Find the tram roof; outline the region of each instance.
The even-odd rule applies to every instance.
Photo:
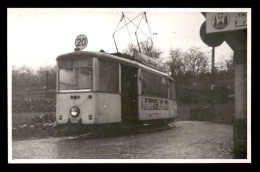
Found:
[[[110,54],[102,52],[86,51],[76,51],[74,52],[63,54],[57,57],[56,60],[68,60],[83,57],[81,58],[88,57],[94,57],[106,59],[111,59],[117,61],[123,62],[124,63],[133,65],[142,68],[153,71],[160,74],[164,75],[168,77],[172,80],[175,81],[175,80],[168,75],[168,74],[151,67],[140,63],[140,62],[133,60],[135,59],[130,59],[131,56],[125,57],[127,56],[120,53],[116,53]],[[113,55],[114,54],[116,55]]]

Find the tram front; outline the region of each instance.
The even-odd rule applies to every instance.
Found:
[[[70,123],[73,124],[78,123],[83,124],[81,123],[89,124],[93,123],[94,107],[95,103],[95,98],[93,95],[93,57],[81,56],[81,52],[74,52],[68,54],[62,55],[57,58],[58,69],[57,76],[57,87],[56,114],[56,118],[57,124],[66,124]]]
[[[104,124],[117,123],[121,122],[121,110],[120,95],[118,91],[118,76],[119,78],[118,69],[118,64],[97,58],[103,56],[103,53],[82,51],[75,52],[62,55],[57,58],[57,64],[58,68],[57,77],[57,85],[56,108],[56,120],[58,125],[67,124]],[[110,75],[116,78],[115,82],[116,84],[111,84],[110,79],[108,84],[104,83],[103,79],[108,80]],[[115,88],[114,92],[111,92],[111,88]]]

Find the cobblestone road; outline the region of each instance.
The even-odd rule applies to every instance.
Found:
[[[94,138],[90,139],[82,138],[74,138],[70,137],[58,138],[36,139],[20,141],[13,141],[12,149],[13,147],[13,159],[233,159],[233,131],[231,125],[219,124],[195,121],[180,121],[175,123],[176,128],[149,133],[133,135],[105,138]]]

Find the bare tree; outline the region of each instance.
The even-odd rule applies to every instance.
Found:
[[[47,67],[41,67],[39,70],[38,69],[36,74],[37,78],[38,86],[43,87],[46,85],[46,72],[48,72],[48,86],[53,89],[56,87],[56,67],[54,66],[51,66]]]
[[[42,67],[38,70],[35,72],[29,67],[25,66],[19,67],[13,66],[12,69],[12,82],[14,87],[37,87],[41,88],[45,86],[46,84],[46,71],[48,72],[48,76],[49,80],[48,83],[51,88],[55,88],[56,84],[56,71],[55,66],[47,67]]]
[[[145,41],[140,42],[140,46],[142,53],[143,53],[155,59],[159,59],[161,54],[164,53],[159,49],[154,47],[150,41],[147,40]]]
[[[170,73],[173,78],[178,79],[178,76],[182,75],[183,73],[184,75],[183,67],[184,69],[183,58],[183,51],[180,49],[171,49],[169,55],[170,59],[171,60],[166,63]]]
[[[225,60],[226,66],[226,70],[232,72],[234,72],[234,67],[235,67],[233,58],[232,58],[228,60]]]
[[[26,66],[19,67],[13,66],[12,67],[12,82],[14,87],[19,86],[23,86],[25,87],[29,85],[33,85],[35,80],[36,80],[35,75],[36,74],[34,74],[32,69]]]
[[[142,54],[143,53],[152,58],[156,59],[160,59],[161,54],[163,53],[159,48],[155,48],[150,41],[146,40],[147,41],[143,41],[139,43]],[[130,55],[131,55],[134,49],[138,50],[139,48],[137,46],[133,46],[129,44],[123,51],[123,53]]]
[[[169,55],[169,61],[167,62],[167,66],[170,71],[172,77],[176,79],[179,85],[190,85],[195,82],[203,83],[208,82],[206,78],[205,77],[209,71],[209,65],[206,54],[203,52],[198,49],[200,48],[190,48],[188,51],[184,52],[183,50],[179,49],[171,49]]]
[[[209,67],[207,57],[205,53],[199,50],[199,48],[191,48],[186,52],[185,52],[183,56],[183,60],[184,66],[183,64],[184,69],[184,73],[189,72],[195,75],[199,75],[200,73],[204,73],[208,71],[209,69]]]
[[[216,62],[216,65],[217,71],[215,72],[227,70],[226,62],[225,58],[226,60],[225,56],[221,56],[218,62]]]
[[[121,52],[128,55],[133,55],[133,50],[137,48],[134,46],[131,45],[133,44],[128,44],[128,46]]]

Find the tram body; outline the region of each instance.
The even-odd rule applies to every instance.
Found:
[[[58,72],[57,73],[56,120],[58,125],[73,124],[95,125],[106,124],[114,124],[131,123],[135,124],[161,120],[167,120],[172,121],[177,115],[176,84],[174,80],[165,73],[156,69],[136,61],[118,56],[101,52],[77,51],[71,53],[60,55],[57,59]]]

